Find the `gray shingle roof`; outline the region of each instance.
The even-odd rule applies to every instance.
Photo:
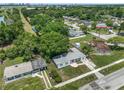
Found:
[[[42,68],[47,66],[47,65],[44,59],[42,58],[40,58],[31,62],[32,64],[33,69],[37,69]]]
[[[4,77],[7,77],[5,78],[10,77],[17,75],[27,72],[29,72],[33,70],[31,63],[32,62],[25,62],[23,63],[11,66],[5,68],[4,73]]]
[[[71,48],[69,49],[72,50],[67,53],[54,57],[53,58],[54,63],[57,64],[64,63],[62,62],[67,62],[74,59],[85,57],[85,55],[77,49],[75,48]]]
[[[47,66],[44,59],[39,58],[39,59],[32,61],[26,62],[19,64],[18,64],[11,66],[5,68],[4,73],[4,77],[6,78],[21,74],[28,72],[30,72],[34,70],[34,69],[38,69],[44,67],[46,67]]]

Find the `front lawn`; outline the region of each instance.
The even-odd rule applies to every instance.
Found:
[[[106,75],[116,71],[124,67],[124,62],[123,62],[121,63],[120,63],[110,67],[100,71],[102,74]]]
[[[41,78],[35,77],[29,77],[27,78],[21,79],[13,82],[6,85],[5,84],[5,88],[3,89],[8,90],[40,90],[45,89],[45,86],[43,80],[39,79]]]
[[[117,90],[124,90],[124,86],[122,86],[122,87]]]
[[[101,67],[109,64],[113,62],[121,59],[124,58],[124,50],[119,50],[121,51],[117,50],[114,50],[114,52],[113,50],[111,55],[92,55],[90,56],[92,60],[96,65],[97,67]]]
[[[95,29],[97,30],[92,30],[89,32],[94,32],[98,34],[101,33],[99,34],[108,35],[110,34],[108,30],[106,29]]]
[[[53,89],[60,90],[76,90],[83,86],[84,85],[89,83],[97,79],[95,75],[93,74],[94,75],[87,76],[83,78],[68,84],[62,87],[56,88]]]
[[[60,69],[56,69],[58,68],[55,66],[56,65],[51,62],[52,63],[48,64],[48,71],[47,69],[48,74],[49,76],[49,74],[53,69],[56,70],[62,79],[62,81],[65,81],[72,78],[80,75],[88,72],[89,71],[90,71],[85,65],[81,65],[75,68],[70,66],[65,67]],[[57,84],[51,77],[50,79],[53,85]]]
[[[113,43],[117,42],[120,43],[124,43],[124,37],[122,36],[119,36],[111,38],[108,40],[108,42]]]
[[[83,44],[92,40],[94,36],[90,34],[88,34],[84,37],[78,38],[70,40],[70,43],[74,43],[78,42],[82,44]]]
[[[81,65],[75,68],[70,66],[68,66],[58,70],[59,73],[63,80],[64,81],[75,77],[85,73],[89,71],[90,71],[85,65]]]

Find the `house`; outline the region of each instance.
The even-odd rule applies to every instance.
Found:
[[[4,16],[0,16],[0,25],[3,21],[4,24],[5,20],[4,22]]]
[[[104,43],[106,42],[102,41],[97,41],[93,40],[95,41],[90,42],[90,45],[94,47],[97,53],[103,54],[107,54],[110,53],[110,49],[108,45]]]
[[[25,76],[30,75],[37,72],[47,69],[47,66],[44,59],[40,58],[39,59],[32,61],[22,63],[11,66],[5,68],[4,73],[4,80],[5,82],[9,82],[14,80],[19,79]]]
[[[96,26],[96,28],[109,28],[107,29],[112,28],[111,26],[107,26],[106,23],[98,23]]]
[[[81,20],[81,24],[82,23],[89,28],[91,28],[92,24],[92,22],[87,20]]]
[[[84,35],[83,31],[76,31],[76,29],[72,28],[70,28],[69,31],[69,36],[72,37],[77,37],[83,35]]]
[[[58,67],[56,68],[60,68],[58,69],[71,65],[73,63],[81,61],[84,62],[82,61],[86,60],[86,56],[81,52],[77,49],[75,48],[69,48],[71,49],[67,52],[69,53],[66,53],[53,57],[53,60],[54,64]]]

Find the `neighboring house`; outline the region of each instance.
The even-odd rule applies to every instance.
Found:
[[[92,26],[92,22],[87,20],[81,20],[82,23],[89,28],[93,27]]]
[[[107,29],[112,28],[111,26],[107,26],[106,23],[98,23],[96,26],[96,28],[109,28]]]
[[[72,37],[77,37],[83,35],[84,35],[83,31],[76,31],[76,29],[70,28],[69,31],[69,36]]]
[[[97,53],[103,54],[107,54],[110,53],[110,49],[108,45],[104,43],[106,42],[102,41],[93,41],[89,43],[91,44],[90,45],[94,47]]]
[[[0,17],[0,25],[3,21],[4,24],[5,20],[4,22],[4,16]]]
[[[53,57],[53,61],[54,63],[57,67],[58,68],[62,68],[67,66],[73,63],[81,61],[84,62],[82,61],[86,59],[86,56],[81,52],[77,49],[75,48],[70,48],[69,52],[68,53],[64,53],[64,54]]]
[[[4,73],[4,80],[5,82],[9,82],[14,80],[19,79],[25,76],[30,75],[37,72],[47,69],[47,66],[44,59],[40,58],[39,59],[32,61],[26,62],[19,64],[18,64],[11,66],[5,68]]]

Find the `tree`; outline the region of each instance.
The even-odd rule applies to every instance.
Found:
[[[121,30],[124,30],[124,21],[122,24],[121,22],[119,29],[118,34],[120,34]]]
[[[92,30],[95,30],[96,28],[96,22],[93,22],[92,25]]]
[[[50,57],[48,58],[52,58],[54,56],[58,55],[62,53],[67,52],[67,51],[69,47],[69,41],[67,37],[60,34],[56,32],[50,31],[52,32],[46,33],[44,34],[39,37],[40,41],[39,43],[39,47],[40,53],[41,51],[44,55]]]
[[[46,32],[55,31],[53,32],[58,32],[59,33],[67,36],[68,34],[68,30],[67,26],[65,26],[64,22],[60,21],[53,21],[49,22],[46,26],[46,28],[45,26],[43,30],[40,31]]]
[[[87,33],[87,28],[88,30],[87,26],[83,25],[81,25],[80,28],[86,35]]]
[[[56,70],[53,69],[50,74],[51,74],[51,76],[56,82],[57,83],[63,82],[62,81],[62,79]]]
[[[82,47],[82,51],[87,55],[88,55],[93,51],[91,47],[88,45],[86,45]]]
[[[106,22],[107,26],[113,26],[113,24],[111,20],[107,20]]]

